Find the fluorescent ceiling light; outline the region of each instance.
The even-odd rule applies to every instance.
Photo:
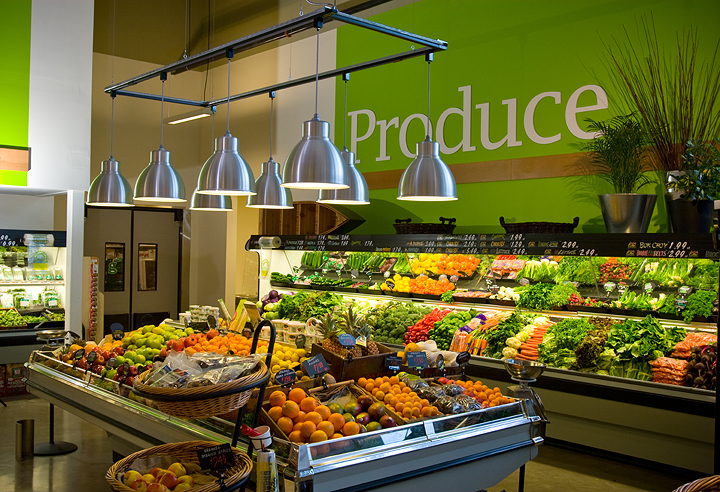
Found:
[[[203,118],[211,116],[214,112],[213,109],[208,107],[172,116],[167,117],[163,119],[163,123],[173,125],[182,123]]]

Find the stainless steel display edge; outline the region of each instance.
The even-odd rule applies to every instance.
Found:
[[[104,429],[110,433],[121,437],[131,443],[143,448],[165,443],[192,440],[203,440],[223,442],[230,442],[230,438],[167,415],[144,405],[95,387],[74,377],[68,376],[38,364],[29,363],[27,383],[30,392]]]

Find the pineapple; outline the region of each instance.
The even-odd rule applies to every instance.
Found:
[[[349,307],[347,311],[340,314],[338,323],[341,330],[346,333],[351,335],[355,338],[360,336],[357,332],[357,327],[356,323],[357,319],[354,315],[351,307]],[[352,357],[355,358],[361,357],[363,354],[360,346],[357,345],[347,350]]]
[[[371,339],[371,329],[369,325],[365,322],[364,317],[361,321],[361,325],[358,329],[360,335],[365,337],[367,346],[363,348],[364,355],[379,355],[379,349],[376,342]]]
[[[334,354],[344,357],[346,353],[346,349],[340,344],[337,336],[338,331],[333,318],[333,313],[331,312],[318,319],[316,326],[323,336],[324,338],[322,345],[323,348]]]

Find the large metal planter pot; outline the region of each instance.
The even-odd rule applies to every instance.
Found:
[[[668,213],[672,227],[673,232],[678,233],[708,233],[712,224],[714,205],[714,200],[674,200],[667,196],[666,198]]]
[[[608,233],[646,233],[655,205],[658,196],[654,194],[606,194],[599,196],[603,218]]]

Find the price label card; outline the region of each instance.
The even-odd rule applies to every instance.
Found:
[[[393,290],[395,287],[395,283],[393,281],[389,280],[388,280],[385,282],[387,286],[388,286],[390,290]]]
[[[295,371],[288,369],[281,369],[276,373],[275,378],[276,381],[280,386],[292,384],[297,378]]]
[[[242,329],[242,334],[244,337],[249,339],[253,337],[252,329],[250,327],[246,326]]]
[[[465,351],[464,352],[460,352],[456,357],[456,362],[460,365],[464,365],[470,362],[470,356],[469,352]]]
[[[654,288],[654,284],[650,282],[648,282],[644,284],[644,286],[643,290],[647,293],[649,294],[653,292]]]
[[[675,301],[675,307],[680,311],[686,309],[688,303],[687,299],[683,298],[677,298]]]
[[[525,286],[529,285],[530,284],[530,280],[527,278],[522,278],[518,281],[520,285]]]
[[[384,364],[385,367],[391,370],[399,370],[402,363],[402,358],[395,355],[389,355],[385,357]]]
[[[352,335],[346,334],[340,334],[338,337],[339,342],[342,346],[347,347],[353,347],[356,345],[356,341],[354,337]]]
[[[207,318],[207,323],[211,330],[217,327],[217,320],[214,315],[208,315]]]
[[[306,336],[303,334],[299,334],[296,336],[295,343],[297,348],[300,349],[305,348],[306,340]]]
[[[496,284],[492,284],[489,288],[490,292],[495,295],[496,294],[499,292],[500,288],[500,286]]]
[[[319,375],[329,372],[329,367],[327,363],[322,354],[318,354],[304,361],[302,364],[309,376],[309,377],[313,378]]]
[[[692,287],[688,286],[682,286],[678,288],[678,293],[682,295],[686,295],[691,293],[692,289]]]
[[[616,284],[613,282],[608,282],[604,284],[604,289],[609,293],[616,289]]]
[[[77,361],[81,360],[84,356],[85,354],[85,350],[81,348],[74,353],[73,358],[73,359]]]
[[[235,466],[235,457],[229,443],[227,443],[199,450],[198,449],[197,454],[200,466],[203,469],[214,471],[221,471]]]
[[[436,364],[437,368],[441,369],[441,370],[445,368],[444,356],[442,354],[438,354],[436,361]]]
[[[360,274],[361,273],[357,270],[351,270],[351,272],[350,273],[352,278],[357,278]]]
[[[97,358],[98,353],[94,351],[90,351],[87,356],[86,359],[88,363],[93,364]]]
[[[116,330],[112,332],[113,339],[116,340],[122,340],[123,336],[123,331],[121,330]]]
[[[356,340],[356,345],[364,347],[367,347],[367,341],[366,337],[362,336],[359,336]]]
[[[623,283],[619,283],[621,284],[618,284],[618,292],[622,295],[626,292],[628,287],[627,284]]]
[[[427,355],[423,352],[406,352],[407,359],[407,363],[408,367],[419,369],[424,369],[428,367]]]

